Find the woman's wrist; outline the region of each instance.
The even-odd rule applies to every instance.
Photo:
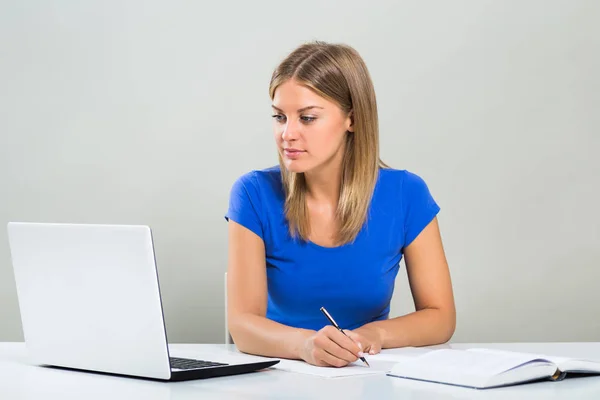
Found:
[[[304,345],[307,338],[313,335],[316,331],[300,328],[296,328],[290,339],[292,339],[288,342],[289,346],[289,352],[297,359],[304,359],[303,354]]]
[[[381,326],[380,321],[375,321],[377,322],[372,322],[365,325],[362,328],[370,330],[378,337],[380,343],[382,348],[386,348],[385,347],[387,336],[386,329]]]

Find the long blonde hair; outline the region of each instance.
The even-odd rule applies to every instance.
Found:
[[[338,104],[345,113],[352,113],[354,132],[347,133],[343,159],[340,191],[336,214],[339,229],[336,240],[340,245],[353,242],[367,220],[369,207],[377,179],[379,167],[387,167],[379,158],[378,114],[374,89],[367,67],[357,51],[346,45],[321,42],[313,42],[301,45],[286,57],[274,71],[270,83],[269,92],[272,100],[277,88],[283,83],[292,79],[314,91],[319,95]],[[306,183],[304,174],[291,172],[286,169],[280,156],[281,175],[286,196],[285,203],[285,212],[291,235],[307,241],[310,231],[310,224],[306,201]]]

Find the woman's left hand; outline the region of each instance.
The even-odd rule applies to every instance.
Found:
[[[381,351],[383,339],[381,329],[371,326],[370,327],[368,324],[354,330],[345,330],[344,332],[354,341],[361,347],[364,354],[377,354]]]

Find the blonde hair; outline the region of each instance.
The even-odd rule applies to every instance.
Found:
[[[301,45],[286,57],[274,71],[270,83],[269,92],[272,100],[277,88],[283,83],[292,79],[309,88],[321,96],[338,104],[345,113],[352,113],[354,131],[347,133],[343,159],[340,191],[336,214],[339,229],[336,240],[340,245],[354,241],[367,219],[369,207],[377,179],[380,166],[387,167],[379,158],[379,140],[377,107],[374,89],[367,67],[357,51],[346,45],[321,42],[314,42]],[[286,169],[280,156],[281,175],[285,192],[285,212],[291,235],[307,241],[310,231],[310,224],[306,201],[306,182],[303,173],[294,173]]]

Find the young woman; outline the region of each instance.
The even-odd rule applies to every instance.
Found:
[[[231,335],[240,351],[260,355],[304,360],[318,366],[344,366],[366,353],[374,354],[385,348],[439,344],[449,340],[455,330],[455,310],[450,276],[436,218],[439,208],[422,179],[409,171],[390,169],[379,158],[378,121],[375,93],[367,68],[359,54],[349,46],[316,42],[302,45],[291,53],[274,71],[270,85],[273,113],[273,129],[280,165],[263,170],[255,170],[240,177],[233,186],[226,218],[229,222],[228,281],[228,323]],[[404,257],[416,310],[412,314],[389,319],[390,304],[400,260]],[[324,306],[348,336],[336,330],[319,310]]]

